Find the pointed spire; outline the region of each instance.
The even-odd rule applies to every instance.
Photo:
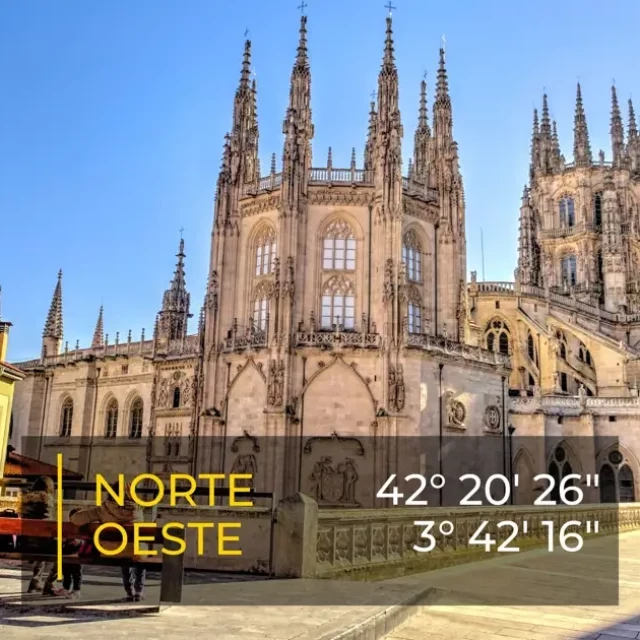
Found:
[[[352,147],[351,159],[350,164],[350,168],[352,172],[356,170],[356,151],[355,147]]]
[[[160,335],[165,339],[178,339],[186,335],[188,318],[192,316],[189,311],[190,305],[190,295],[187,291],[184,267],[184,238],[180,239],[175,272],[169,288],[164,292],[162,308],[159,314],[159,325]]]
[[[628,136],[629,140],[638,136],[638,132],[636,118],[634,109],[633,104],[631,99],[629,99],[628,102],[629,115],[628,116]]]
[[[99,313],[94,332],[91,347],[95,349],[104,346],[104,335],[103,312],[103,307],[101,304],[99,311]]]
[[[556,162],[560,160],[561,155],[561,151],[560,147],[556,121],[553,119],[552,126],[552,132],[553,152],[554,158]]]
[[[545,92],[543,95],[542,120],[541,122],[540,133],[543,139],[550,139],[551,135],[551,131],[549,111],[548,104],[548,97]]]
[[[328,151],[327,164],[327,168],[330,169],[332,168],[332,148],[333,147],[329,146]]]
[[[420,95],[418,123],[414,137],[414,156],[415,160],[414,167],[414,178],[424,184],[427,184],[427,175],[429,156],[429,148],[431,133],[428,122],[427,99],[427,82],[423,79],[420,85]]]
[[[437,155],[443,156],[448,148],[453,139],[452,134],[452,115],[451,100],[449,94],[447,70],[445,64],[445,52],[442,47],[440,50],[439,67],[437,77],[436,93],[433,108],[433,138],[435,142],[435,150]]]
[[[450,100],[448,86],[448,80],[445,62],[445,50],[441,47],[440,52],[439,65],[437,81],[435,103],[439,106],[450,106]]]
[[[276,153],[274,152],[271,157],[271,162],[270,171],[271,175],[275,175],[276,173]]]
[[[296,68],[301,70],[309,68],[307,41],[307,31],[306,27],[307,21],[307,16],[302,15],[301,19],[299,33],[299,41],[295,66],[294,69]]]
[[[621,167],[625,162],[624,131],[622,119],[618,102],[615,85],[612,85],[611,92],[612,107],[611,108],[611,129],[610,127],[613,162],[613,166],[617,168]]]
[[[248,38],[245,43],[240,83],[240,89],[248,89],[249,85],[249,81],[251,74],[251,42]]]
[[[61,339],[63,335],[62,295],[62,268],[58,273],[58,277],[43,333],[43,337],[47,337]]]
[[[592,157],[585,113],[583,105],[580,82],[577,86],[577,88],[574,128],[574,163],[576,167],[589,167],[592,163]]]
[[[386,20],[386,32],[385,47],[383,61],[383,66],[387,65],[390,66],[395,66],[394,47],[392,24],[392,19],[389,15]]]
[[[365,171],[372,171],[374,167],[374,150],[376,138],[377,116],[375,101],[371,101],[370,106],[367,141],[365,145],[364,158],[364,167]]]

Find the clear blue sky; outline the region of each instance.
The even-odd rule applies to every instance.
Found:
[[[213,199],[224,135],[230,125],[233,96],[239,77],[245,28],[250,29],[257,75],[261,162],[265,174],[273,151],[282,156],[282,126],[299,23],[298,0],[226,2],[215,0],[147,0],[98,2],[33,0],[0,3],[0,192],[3,317],[14,322],[9,357],[16,360],[39,355],[43,326],[59,267],[63,269],[64,328],[69,345],[89,344],[100,304],[105,306],[105,328],[112,342],[118,330],[123,341],[130,327],[136,339],[144,326],[149,334],[174,267],[180,227],[185,228],[187,278],[196,317],[204,294],[208,266]],[[511,279],[516,262],[519,200],[527,176],[532,113],[546,87],[566,158],[571,159],[575,83],[581,81],[594,154],[603,147],[609,157],[610,86],[614,77],[626,119],[626,100],[635,89],[640,112],[640,89],[637,71],[640,4],[635,0],[576,0],[524,2],[506,0],[433,2],[425,0],[395,0],[394,26],[405,139],[404,161],[410,156],[417,115],[419,83],[426,69],[431,101],[441,35],[445,34],[456,138],[459,146],[467,200],[468,269],[481,271],[480,228],[484,229],[486,279]],[[361,160],[367,125],[369,96],[376,85],[383,47],[386,11],[381,0],[308,0],[315,165],[324,165],[328,146],[333,146],[334,166],[348,166],[352,145]]]

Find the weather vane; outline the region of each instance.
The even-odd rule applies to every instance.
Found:
[[[250,29],[246,28],[244,33],[244,37],[247,38],[249,34],[249,30]]]
[[[305,8],[309,5],[303,1],[305,0],[302,0],[301,4],[297,7],[301,12],[301,16],[302,14],[304,17],[305,12]]]
[[[392,14],[392,11],[397,8],[392,4],[391,0],[389,0],[388,4],[387,4],[383,6],[389,10],[389,16],[393,15]]]

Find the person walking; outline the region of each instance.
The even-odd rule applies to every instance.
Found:
[[[78,526],[82,526],[94,522],[104,523],[109,522],[116,522],[120,524],[126,524],[141,520],[138,508],[132,497],[130,484],[125,484],[123,505],[119,506],[109,493],[101,505],[79,510],[70,516],[70,521]],[[144,590],[146,571],[144,567],[136,566],[131,562],[121,567],[122,579],[127,601],[137,601],[144,600]],[[128,543],[121,555],[133,559],[133,543]],[[105,541],[101,545],[106,548],[117,548],[119,544]],[[117,492],[119,487],[115,482],[111,488]]]

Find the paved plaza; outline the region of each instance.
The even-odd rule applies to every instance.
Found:
[[[640,580],[635,579],[640,569],[640,532],[629,532],[620,536],[620,567],[619,604],[607,606],[581,606],[580,600],[612,587],[601,564],[610,561],[611,538],[587,541],[581,564],[553,557],[549,566],[541,550],[375,583],[323,580],[255,580],[248,577],[189,573],[185,587],[185,604],[157,612],[159,589],[157,576],[149,576],[146,600],[139,606],[120,601],[123,592],[117,571],[100,569],[100,575],[87,571],[82,600],[78,603],[23,594],[26,576],[14,568],[0,568],[0,628],[3,638],[19,639],[48,638],[111,640],[128,637],[149,638],[190,638],[213,633],[216,639],[343,640],[359,639],[420,640],[424,638],[532,639],[581,638],[640,638]],[[516,601],[508,606],[491,606],[490,601],[507,596]],[[560,595],[549,587],[551,575],[556,589],[560,578],[564,593]],[[325,603],[349,600],[350,606],[330,606]],[[537,606],[526,605],[534,595]]]

